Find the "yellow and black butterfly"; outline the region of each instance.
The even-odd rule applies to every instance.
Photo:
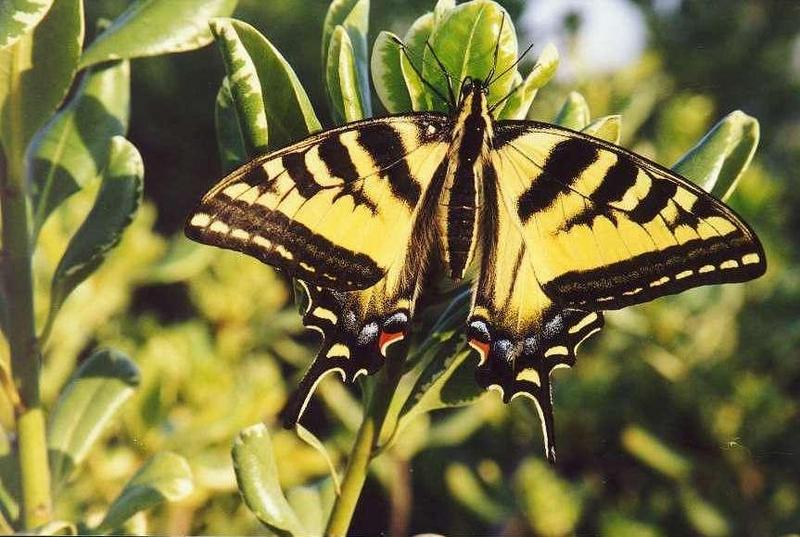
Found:
[[[285,148],[257,158],[231,173],[206,194],[186,225],[186,233],[193,240],[246,253],[297,278],[307,297],[303,321],[323,333],[323,346],[283,417],[290,424],[298,420],[319,379],[332,370],[349,380],[380,368],[388,346],[406,336],[415,304],[432,265],[440,265],[454,281],[463,278],[470,264],[478,264],[466,328],[468,340],[479,356],[477,379],[482,386],[499,390],[506,402],[519,394],[532,397],[542,418],[547,457],[554,458],[550,373],[555,368],[574,364],[577,345],[604,324],[601,311],[617,309],[702,285],[745,281],[762,275],[766,267],[763,249],[753,231],[728,207],[676,173],[614,144],[568,129],[534,121],[493,119],[487,97],[491,81],[465,78],[450,113],[418,112],[356,122],[312,135]]]

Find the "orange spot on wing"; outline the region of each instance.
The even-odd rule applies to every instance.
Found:
[[[478,351],[480,356],[480,360],[479,365],[482,365],[486,360],[488,356],[490,347],[489,343],[486,343],[475,339],[471,339],[467,342],[471,347]]]
[[[402,332],[395,332],[389,333],[381,331],[378,342],[380,351],[385,357],[388,347],[392,344],[405,338],[405,334]]]

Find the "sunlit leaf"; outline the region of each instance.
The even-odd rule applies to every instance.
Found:
[[[589,124],[590,118],[590,113],[588,105],[584,97],[580,93],[573,91],[568,96],[564,104],[554,119],[555,124],[574,130],[580,130],[584,128]]]
[[[554,470],[541,460],[529,458],[522,463],[515,476],[515,487],[523,509],[529,524],[536,534],[546,537],[556,537],[571,534],[575,529],[582,511],[582,499],[569,482],[558,476]]]
[[[18,460],[15,452],[12,448],[11,439],[8,432],[0,426],[0,514],[7,521],[17,520],[20,510],[19,498],[21,498],[21,487]],[[1,374],[8,374],[8,372],[4,372]]]
[[[526,119],[538,90],[548,83],[556,72],[559,62],[559,56],[556,47],[551,43],[545,46],[531,71],[523,81],[518,73],[512,86],[512,93],[503,107],[499,117],[506,119]],[[516,88],[519,83],[520,87]]]
[[[144,169],[140,155],[134,146],[123,137],[114,137],[111,141],[108,164],[102,173],[103,179],[93,207],[80,227],[70,241],[64,254],[59,263],[53,276],[50,313],[47,326],[51,325],[56,314],[72,290],[98,268],[112,248],[118,243],[124,230],[130,223],[141,201]]]
[[[227,73],[226,80],[232,103],[231,109],[239,119],[238,125],[247,155],[254,155],[267,151],[269,139],[269,125],[267,119],[261,85],[253,59],[244,46],[237,30],[232,24],[236,21],[225,19],[213,19],[209,25],[222,55]],[[257,32],[248,25],[241,23],[241,30],[246,33]],[[234,128],[226,125],[225,130],[229,132]]]
[[[324,501],[322,493],[318,487],[310,486],[303,486],[290,489],[287,494],[287,500],[299,518],[308,535],[323,535],[328,513],[327,505],[323,505]]]
[[[34,529],[29,535],[44,536],[71,536],[79,534],[78,528],[75,523],[62,520],[56,520],[47,523]]]
[[[234,79],[231,90],[241,132],[246,146],[254,148],[248,153],[251,157],[262,151],[262,140],[269,130],[268,149],[276,149],[298,140],[310,133],[320,130],[321,126],[308,97],[295,72],[277,49],[253,27],[243,22],[231,19],[214,19],[212,25],[225,59],[229,82]]]
[[[32,31],[47,13],[53,3],[53,0],[5,0],[0,6],[0,49],[10,46],[26,33]]]
[[[193,50],[210,43],[212,39],[208,26],[209,20],[215,17],[229,16],[239,0],[137,0],[91,43],[80,59],[80,69],[96,63],[117,59],[127,59]]]
[[[336,468],[330,455],[322,442],[310,431],[298,422],[295,426],[295,430],[299,438],[300,438],[316,450],[323,458],[328,466],[335,489],[338,495],[340,488],[340,480]]]
[[[720,121],[688,152],[674,165],[673,169],[696,183],[722,200],[727,199],[734,191],[740,178],[748,168],[759,142],[760,132],[758,120],[740,111],[734,111]]]
[[[731,528],[726,520],[726,516],[710,503],[702,498],[693,489],[683,486],[680,497],[682,506],[688,520],[693,528],[701,535],[708,537],[723,537],[731,534]]]
[[[383,31],[378,36],[373,47],[371,62],[371,71],[375,90],[383,105],[389,113],[395,113],[412,110],[411,98],[403,74],[401,63],[402,50],[398,42],[399,38],[390,32]]]
[[[322,65],[325,72],[328,93],[334,113],[334,119],[341,118],[335,114],[343,112],[340,93],[344,93],[344,98],[360,103],[361,117],[368,117],[372,115],[369,80],[369,58],[367,42],[369,9],[370,5],[369,0],[335,0],[330,6],[323,25],[322,50]],[[347,52],[347,57],[334,60],[340,81],[342,77],[353,80],[347,83],[352,85],[352,89],[347,91],[331,86],[330,69],[332,55],[341,55],[344,48]],[[348,38],[336,37],[337,27],[342,27]],[[341,73],[342,68],[352,72]],[[358,94],[350,96],[351,90]],[[332,47],[336,47],[335,53]]]
[[[239,489],[248,507],[268,529],[281,536],[296,536],[305,535],[305,531],[297,516],[285,497],[279,483],[276,464],[271,440],[266,426],[259,424],[243,430],[234,442],[232,454]]]
[[[247,160],[248,153],[229,83],[227,77],[225,77],[216,98],[215,105],[215,126],[217,142],[223,173],[227,174],[242,164]]]
[[[113,501],[100,524],[93,532],[105,534],[120,528],[126,521],[137,513],[154,507],[164,502],[174,502],[182,500],[190,494],[194,488],[191,469],[185,458],[170,452],[161,452],[155,455],[142,466],[125,486],[117,498]]]
[[[90,449],[124,402],[128,400],[140,382],[138,366],[123,354],[112,350],[100,350],[82,363],[62,391],[52,413],[48,427],[48,449],[50,456],[51,478],[54,490],[58,490],[74,468],[80,465]]]
[[[66,106],[55,115],[35,136],[26,153],[28,179],[32,189],[34,218],[34,235],[38,234],[48,216],[67,198],[79,190],[87,183],[96,178],[109,160],[109,141],[113,136],[124,135],[128,127],[130,74],[128,62],[115,62],[93,68],[86,72],[80,85]]]
[[[415,20],[403,38],[407,53],[402,54],[400,58],[401,70],[407,86],[414,111],[428,110],[428,99],[427,94],[428,90],[419,76],[422,72],[423,53],[425,49],[425,44],[429,39],[433,31],[435,19],[433,13],[428,13]]]
[[[662,537],[663,535],[656,526],[632,519],[621,514],[616,512],[605,514],[601,519],[601,529],[600,534],[604,537]]]
[[[65,97],[75,73],[84,34],[83,5],[81,0],[61,0],[56,2],[33,31],[25,34],[12,45],[0,50],[0,137],[9,166],[21,171],[21,164],[26,147],[33,135],[46,121]]]
[[[509,507],[500,503],[488,495],[474,473],[465,464],[453,463],[448,466],[445,472],[445,482],[454,499],[466,507],[474,514],[487,523],[495,524],[506,518],[510,513]]]
[[[619,143],[621,134],[621,116],[617,115],[604,116],[593,121],[582,130],[582,132],[607,141],[617,144]]]
[[[626,450],[645,464],[665,475],[679,481],[684,481],[689,477],[691,470],[689,461],[650,433],[637,426],[628,426],[622,433],[622,443]]]
[[[517,41],[513,23],[510,17],[500,5],[489,0],[472,0],[447,11],[441,21],[436,21],[430,40],[431,47],[456,85],[467,77],[485,80],[491,75],[499,75],[508,69],[517,59]],[[423,54],[422,75],[444,96],[448,95],[447,79],[435,60],[433,52],[425,47]],[[498,79],[492,80],[488,95],[489,102],[494,102],[507,95],[514,79],[515,70],[511,69]],[[430,109],[447,111],[447,107],[440,99],[429,96],[428,103]],[[493,58],[499,42],[497,62]]]
[[[349,34],[343,26],[338,26],[333,33],[329,50],[326,74],[326,80],[334,118],[338,124],[360,120],[366,117],[366,110],[358,84],[358,75],[353,46]]]
[[[433,14],[436,22],[441,21],[448,13],[451,10],[456,6],[456,0],[438,0],[434,8]]]

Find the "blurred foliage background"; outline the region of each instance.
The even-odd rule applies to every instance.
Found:
[[[560,450],[557,472],[542,461],[539,419],[531,403],[518,399],[506,408],[493,393],[468,407],[420,418],[396,449],[378,460],[354,520],[353,534],[414,533],[525,535],[783,535],[800,530],[800,434],[798,406],[800,387],[800,272],[796,264],[800,239],[800,3],[736,0],[724,4],[698,1],[608,0],[601,2],[501,1],[517,22],[521,44],[556,39],[567,73],[545,88],[534,103],[534,118],[551,120],[572,88],[586,95],[593,115],[623,114],[623,144],[669,166],[721,117],[737,107],[761,120],[762,145],[730,204],[752,224],[764,242],[769,261],[769,274],[750,284],[700,289],[608,315],[607,328],[582,349],[576,368],[556,374],[555,402]],[[156,533],[247,534],[264,532],[239,497],[230,460],[231,441],[242,428],[262,420],[271,427],[281,481],[290,491],[325,478],[328,466],[316,451],[277,425],[276,415],[314,351],[314,337],[304,334],[285,279],[253,259],[188,243],[179,230],[198,197],[221,176],[213,125],[214,102],[224,70],[218,51],[212,46],[190,53],[132,61],[131,139],[144,157],[146,204],[107,263],[68,300],[53,330],[43,381],[44,398],[49,404],[88,348],[105,345],[127,352],[140,365],[142,384],[103,443],[90,454],[83,477],[69,486],[60,508],[92,513],[118,492],[121,480],[154,453],[168,448],[188,458],[196,485],[190,498],[149,513],[149,530]],[[326,0],[242,0],[233,16],[253,24],[277,46],[297,72],[325,124],[326,116],[319,51]],[[304,421],[325,440],[335,460],[342,463],[360,418],[355,391],[333,380],[324,382]],[[45,226],[35,263],[37,274],[51,274],[66,237],[85,212],[92,197],[81,194]],[[433,6],[431,1],[372,0],[370,41],[384,28],[402,35],[412,20]],[[125,0],[97,0],[87,3],[87,29],[100,17],[114,18],[129,4]],[[624,42],[630,58],[616,65],[597,68],[586,48],[601,56]],[[617,15],[640,26],[642,50],[620,37],[628,31]],[[3,420],[11,419],[8,401],[3,402]]]

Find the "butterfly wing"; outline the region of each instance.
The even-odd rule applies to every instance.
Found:
[[[766,265],[763,249],[754,232],[728,207],[692,183],[667,169],[608,142],[547,124],[509,121],[498,123],[495,165],[514,219],[529,246],[536,252],[536,277],[547,295],[557,302],[589,309],[617,309],[702,285],[746,281],[764,274]]]
[[[506,402],[519,394],[533,398],[541,415],[547,456],[555,459],[550,374],[554,368],[574,365],[576,346],[603,326],[601,310],[616,309],[700,285],[742,281],[759,276],[765,269],[764,253],[754,233],[730,209],[678,175],[617,146],[569,130],[533,122],[501,121],[495,127],[494,152],[484,171],[485,204],[480,235],[493,238],[483,241],[480,277],[476,280],[472,311],[468,320],[469,342],[481,354],[478,379],[483,386],[499,388]]]
[[[449,121],[446,116],[431,112],[362,121],[313,135],[291,146],[256,159],[233,172],[206,194],[186,225],[186,235],[199,242],[244,252],[311,284],[344,291],[369,287],[385,276],[398,251],[406,250],[416,207],[429,183],[437,163],[444,158]]]

